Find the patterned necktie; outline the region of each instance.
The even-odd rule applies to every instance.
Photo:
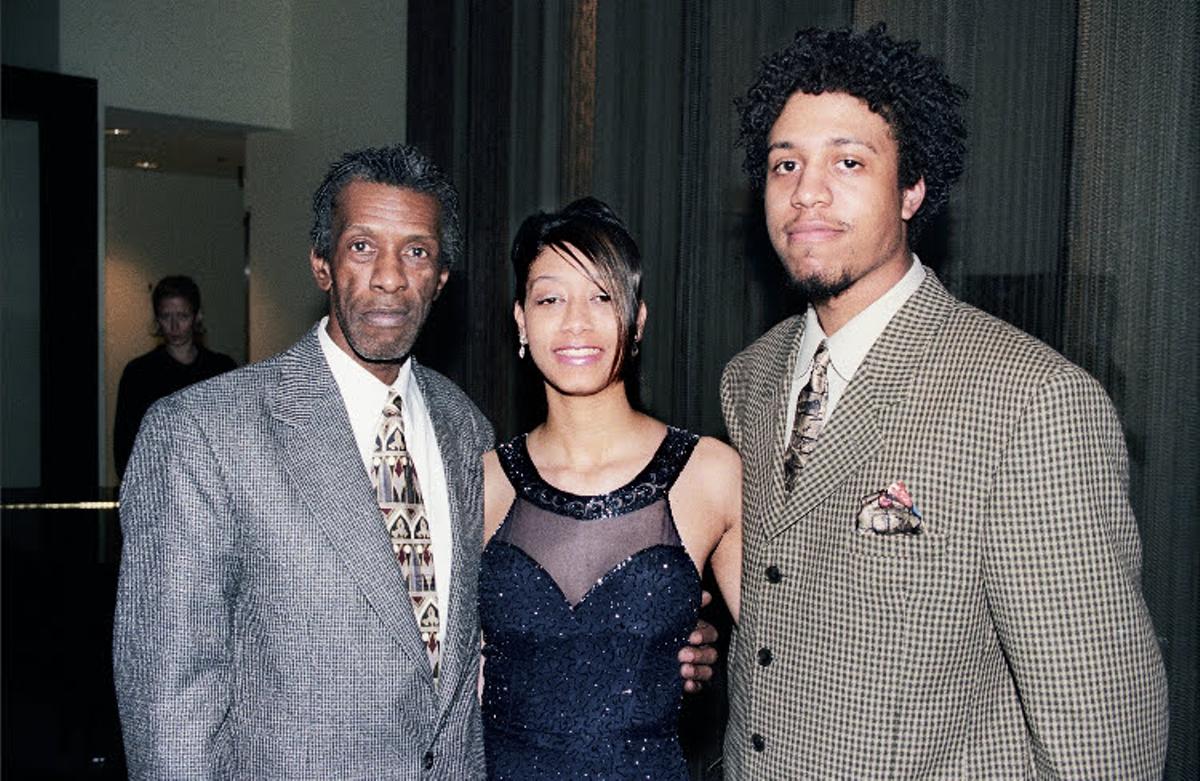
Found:
[[[400,395],[394,392],[388,398],[376,436],[372,459],[371,474],[393,550],[409,592],[422,640],[426,648],[435,684],[438,676],[440,661],[440,622],[429,524],[416,471],[405,442]]]
[[[830,359],[827,343],[824,339],[816,351],[809,380],[797,398],[794,426],[784,462],[785,486],[790,493],[796,487],[799,473],[808,462],[823,428],[826,408],[828,403],[828,392],[827,371]]]

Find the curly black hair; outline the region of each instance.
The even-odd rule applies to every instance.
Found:
[[[908,222],[908,235],[910,243],[946,203],[951,187],[964,168],[966,129],[960,108],[968,93],[949,80],[939,59],[919,53],[916,41],[899,42],[887,35],[886,25],[880,22],[862,34],[849,29],[832,30],[810,29],[798,31],[790,45],[764,58],[757,78],[744,97],[734,100],[741,119],[738,145],[745,147],[744,170],[757,190],[764,188],[769,134],[791,94],[845,93],[860,99],[888,122],[898,146],[898,187],[905,190],[923,177],[927,188],[921,208]]]
[[[329,259],[332,250],[334,214],[339,196],[346,185],[353,181],[384,184],[433,196],[439,204],[439,266],[448,269],[462,253],[463,242],[459,211],[459,197],[453,184],[441,169],[426,155],[414,146],[399,144],[387,147],[369,148],[348,152],[332,164],[313,196],[313,223],[309,234],[314,253],[319,257]]]

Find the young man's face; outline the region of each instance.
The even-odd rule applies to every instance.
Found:
[[[909,265],[905,223],[918,209],[924,194],[923,180],[903,191],[898,186],[898,148],[887,122],[859,99],[843,93],[808,94],[797,92],[790,97],[769,133],[765,196],[766,223],[772,243],[793,280],[809,299],[817,303],[843,296],[863,300],[860,311],[902,277]]]
[[[408,355],[434,301],[448,278],[448,270],[440,266],[439,205],[432,195],[383,184],[354,181],[345,186],[338,197],[329,259],[311,256],[313,272],[319,287],[330,293],[330,316],[328,332],[334,342],[385,383],[393,381],[399,363]]]

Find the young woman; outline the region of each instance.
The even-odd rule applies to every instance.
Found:
[[[489,776],[495,779],[584,778],[687,779],[676,728],[682,688],[676,656],[694,625],[700,602],[700,574],[710,557],[721,592],[736,618],[741,560],[741,462],[735,452],[721,442],[673,428],[633,408],[628,397],[647,313],[640,296],[640,254],[623,224],[602,202],[586,197],[556,213],[531,215],[519,229],[512,250],[517,295],[514,307],[522,360],[528,355],[543,377],[548,410],[545,422],[485,455],[485,543],[480,572],[480,614],[485,640],[483,715]]]

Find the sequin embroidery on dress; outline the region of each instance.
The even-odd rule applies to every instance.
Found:
[[[667,494],[695,447],[698,436],[672,427],[646,467],[627,485],[600,496],[577,496],[556,489],[541,479],[527,453],[524,434],[498,447],[499,459],[517,494],[505,520],[482,553],[479,587],[480,618],[485,638],[485,679],[482,707],[489,779],[688,779],[676,731],[683,689],[676,656],[695,624],[700,604],[700,577],[681,542],[671,512]]]

